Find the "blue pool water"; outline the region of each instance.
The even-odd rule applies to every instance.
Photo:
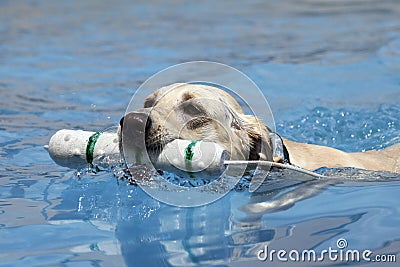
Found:
[[[136,88],[151,75],[171,65],[187,61],[208,60],[228,64],[242,71],[256,82],[268,100],[275,118],[278,133],[292,140],[332,146],[347,151],[385,148],[400,141],[400,3],[396,1],[322,1],[312,0],[228,2],[202,1],[191,4],[179,1],[117,1],[93,1],[79,3],[72,1],[1,1],[0,9],[0,266],[283,266],[291,264],[278,261],[264,262],[257,260],[257,252],[267,245],[271,249],[301,250],[310,249],[321,251],[330,247],[337,249],[337,239],[345,238],[349,249],[370,250],[375,254],[393,254],[400,262],[400,176],[386,173],[362,172],[355,170],[319,170],[325,173],[334,173],[339,179],[315,180],[291,173],[270,177],[256,193],[249,193],[246,188],[238,188],[214,203],[199,208],[181,208],[165,205],[150,197],[139,188],[117,180],[113,172],[85,173],[77,177],[76,171],[57,166],[43,148],[53,133],[62,128],[93,130],[101,130],[117,124]],[[343,263],[328,261],[300,263],[296,266],[339,266]],[[353,264],[360,266],[397,266],[396,263],[363,262]]]

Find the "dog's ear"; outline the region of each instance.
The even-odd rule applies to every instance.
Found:
[[[271,142],[268,136],[270,132],[269,128],[260,120],[254,116],[250,115],[242,115],[244,127],[250,139],[250,145],[249,160],[264,160],[273,161],[273,150]]]
[[[148,96],[146,98],[144,101],[144,108],[148,108],[153,107],[156,101],[157,97],[159,93],[159,91],[155,91],[155,92]]]

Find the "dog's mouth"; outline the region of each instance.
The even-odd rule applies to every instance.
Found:
[[[176,139],[181,139],[178,134],[169,131],[164,127],[155,121],[147,109],[142,109],[127,114],[121,118],[120,123],[119,138],[121,147],[123,150],[127,149],[136,151],[142,151],[146,149],[148,153],[153,155],[161,153],[165,146]]]
[[[182,138],[174,137],[169,135],[161,136],[154,136],[156,137],[147,136],[147,133],[145,136],[145,142],[147,153],[153,155],[158,155],[164,149],[167,144],[177,139],[181,139]]]

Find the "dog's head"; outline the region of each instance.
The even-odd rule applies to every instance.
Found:
[[[272,147],[268,137],[269,129],[258,119],[251,115],[245,115],[237,102],[229,93],[212,86],[196,84],[174,84],[155,91],[145,99],[144,108],[127,114],[122,118],[120,131],[125,147],[139,148],[145,146],[149,155],[157,155],[166,144],[176,139],[195,140],[203,140],[217,143],[223,147],[230,153],[231,159],[272,160]]]

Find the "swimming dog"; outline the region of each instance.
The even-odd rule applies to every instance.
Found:
[[[228,93],[223,90],[209,85],[180,83],[160,88],[154,92],[145,99],[143,108],[127,114],[121,119],[119,133],[121,142],[133,146],[139,146],[138,142],[142,142],[150,155],[156,155],[168,143],[176,139],[197,140],[204,140],[217,143],[226,149],[230,154],[231,159],[238,160],[262,160],[293,164],[308,170],[313,170],[323,167],[333,168],[350,167],[368,170],[393,172],[400,173],[400,143],[382,150],[371,150],[363,152],[348,153],[331,147],[312,144],[295,142],[276,135],[259,119],[252,115],[246,115],[236,100]],[[273,154],[277,141],[281,148],[281,154]]]

